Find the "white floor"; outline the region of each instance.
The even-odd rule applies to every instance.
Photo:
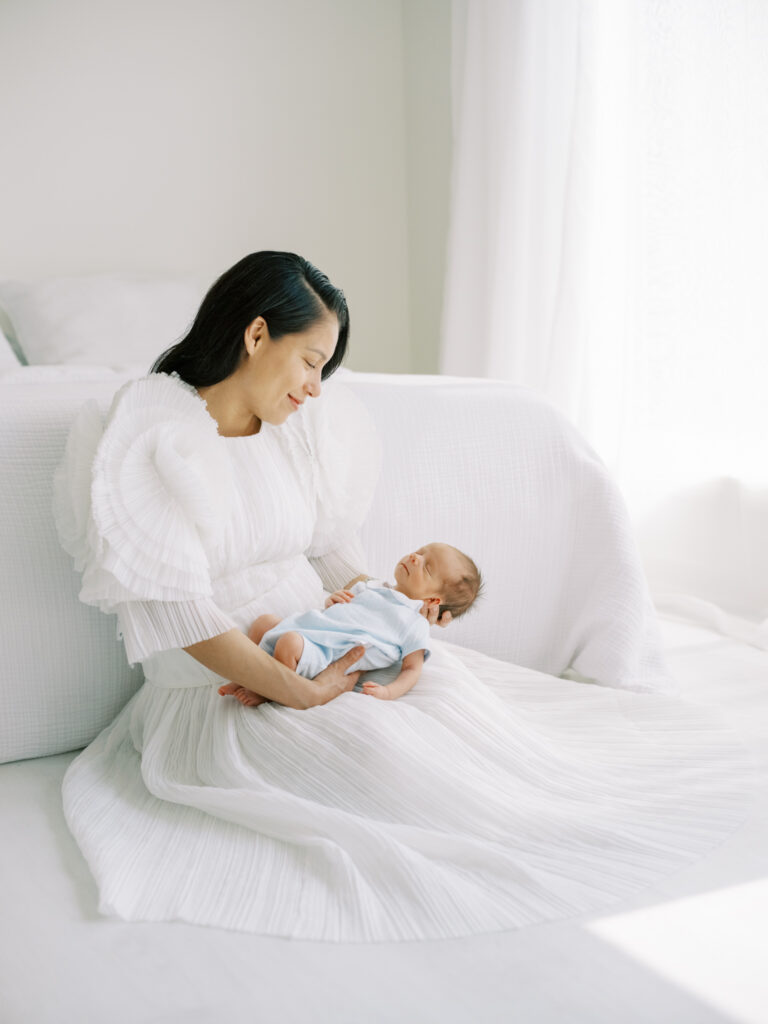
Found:
[[[282,1024],[433,1024],[508,1024],[596,1024],[600,1022],[679,1024],[766,1024],[768,1020],[768,749],[768,653],[699,628],[663,620],[669,659],[687,697],[721,709],[752,751],[758,776],[753,815],[718,850],[611,912],[504,933],[438,942],[366,945],[333,945],[264,938],[179,924],[124,924],[97,916],[94,884],[61,817],[59,786],[72,754],[0,766],[0,908],[0,1023],[5,1024],[176,1024],[278,1022]]]

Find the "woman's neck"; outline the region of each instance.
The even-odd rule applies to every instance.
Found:
[[[237,401],[237,396],[225,381],[210,386],[197,388],[197,392],[206,403],[209,413],[218,425],[218,431],[221,436],[228,437],[250,436],[259,433],[262,421]]]

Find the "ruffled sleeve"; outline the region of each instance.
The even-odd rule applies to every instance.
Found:
[[[317,515],[311,543],[306,553],[318,572],[327,590],[339,589],[355,576],[365,571],[365,557],[358,533],[368,513],[379,477],[382,457],[381,443],[371,416],[362,401],[345,385],[334,382],[326,385],[320,398],[307,403],[304,422],[313,465],[314,482],[317,498]]]
[[[232,489],[229,459],[225,457],[216,425],[197,393],[174,375],[154,374],[124,386],[116,395],[103,426],[97,404],[91,402],[80,411],[70,431],[63,460],[54,475],[54,515],[62,546],[74,557],[75,567],[83,573],[80,599],[107,612],[119,612],[130,662],[143,659],[150,647],[184,646],[232,627],[231,620],[213,604],[209,557],[221,539]],[[138,633],[157,637],[153,644],[140,640]]]

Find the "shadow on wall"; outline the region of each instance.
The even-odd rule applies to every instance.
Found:
[[[753,489],[732,477],[721,477],[668,494],[636,523],[638,541],[654,598],[670,595],[685,595],[715,604],[728,613],[756,622],[768,619],[768,489]]]

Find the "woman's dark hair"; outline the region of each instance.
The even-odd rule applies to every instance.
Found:
[[[247,255],[216,280],[207,293],[187,334],[179,341],[162,353],[152,366],[151,372],[177,373],[182,380],[195,387],[214,385],[230,376],[237,368],[242,358],[244,333],[249,324],[260,315],[266,321],[270,336],[275,341],[287,334],[298,333],[314,325],[328,313],[336,314],[339,326],[339,336],[333,355],[323,368],[321,377],[326,380],[340,365],[345,355],[349,332],[349,312],[343,292],[333,286],[327,277],[304,258],[290,252],[263,251]]]

